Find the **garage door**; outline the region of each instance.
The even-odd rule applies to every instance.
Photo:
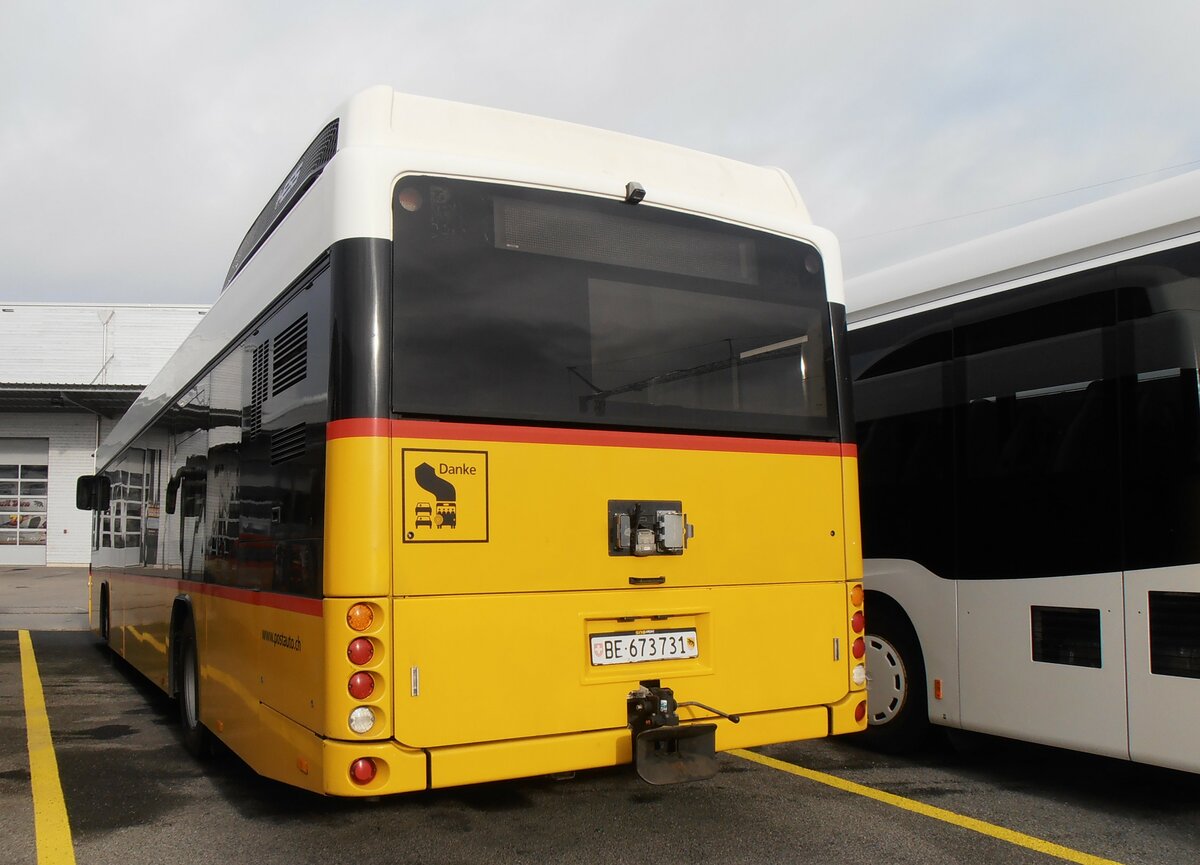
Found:
[[[48,439],[0,438],[0,565],[24,564],[29,565],[44,565],[46,561],[48,498]]]

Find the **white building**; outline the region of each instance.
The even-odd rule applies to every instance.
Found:
[[[0,565],[83,564],[89,562],[91,546],[91,513],[75,509],[76,478],[93,472],[96,446],[210,308],[198,305],[77,304],[0,302],[0,509]]]

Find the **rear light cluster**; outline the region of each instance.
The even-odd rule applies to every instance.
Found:
[[[851,588],[849,598],[852,611],[850,621],[850,627],[853,639],[851,653],[854,660],[860,662],[855,664],[851,672],[851,678],[854,685],[860,687],[865,685],[867,677],[864,658],[866,653],[865,632],[865,614],[863,608],[865,596],[862,584],[856,584]],[[856,720],[862,721],[858,708],[865,717],[865,703],[856,708]]]
[[[865,660],[866,647],[865,638],[865,613],[863,609],[865,594],[861,584],[856,584],[851,588],[849,598],[852,611],[850,621],[850,626],[853,638],[851,653],[856,662],[851,671],[851,681],[856,688],[865,686],[867,679]],[[860,700],[855,707],[854,714],[855,722],[860,724],[864,721],[867,711],[867,700]]]
[[[347,659],[355,668],[347,680],[347,692],[355,701],[366,701],[376,694],[380,684],[376,673],[364,668],[375,660],[377,653],[377,641],[370,635],[376,622],[375,609],[370,603],[360,602],[352,605],[347,612],[346,623],[354,635],[347,645]],[[347,726],[355,734],[366,735],[376,728],[379,720],[375,709],[368,705],[357,705],[348,713]],[[350,763],[349,774],[352,782],[361,786],[367,785],[376,779],[379,769],[378,761],[370,757],[361,757]]]

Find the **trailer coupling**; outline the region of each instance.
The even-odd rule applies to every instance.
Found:
[[[677,713],[679,707],[695,706],[706,710],[737,724],[740,718],[695,701],[677,702],[672,689],[663,687],[655,680],[641,683],[640,687],[629,694],[627,704],[629,723],[633,737],[633,756],[636,772],[647,784],[660,785],[711,778],[717,771],[715,744],[716,723],[680,723]]]

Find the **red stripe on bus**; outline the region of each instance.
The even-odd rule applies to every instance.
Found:
[[[214,597],[235,602],[268,607],[285,611],[320,617],[323,615],[323,603],[319,599],[272,593],[211,584],[202,584],[200,592]]]
[[[167,576],[162,577],[101,570],[95,575],[101,579],[117,579],[154,585],[168,585],[178,592],[206,595],[235,602],[267,607],[319,617],[323,617],[323,604],[321,599],[296,596],[207,583]]]
[[[391,420],[387,418],[354,418],[329,422],[327,426],[327,440],[355,437],[390,437]]]
[[[477,441],[648,448],[682,450],[788,454],[855,457],[857,453],[856,445],[841,443],[621,431],[593,429],[574,429],[371,418],[332,421],[327,426],[327,440],[354,437],[382,437],[463,441]]]

